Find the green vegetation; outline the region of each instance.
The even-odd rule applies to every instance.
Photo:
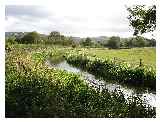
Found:
[[[145,5],[138,5],[128,8],[127,9],[129,13],[128,20],[129,18],[130,26],[132,26],[134,29],[134,35],[142,34],[148,32],[154,31],[156,27],[156,5],[151,6],[147,8]]]
[[[33,32],[16,32],[5,34],[10,36],[6,37],[6,60],[5,99],[5,113],[6,117],[83,117],[114,117],[118,118],[125,117],[130,117],[152,118],[156,117],[156,112],[155,108],[143,101],[139,95],[135,96],[134,95],[126,97],[121,90],[116,90],[111,92],[107,89],[100,90],[90,86],[86,81],[82,79],[81,75],[76,74],[54,68],[47,65],[48,60],[55,64],[65,60],[69,63],[77,67],[79,67],[97,76],[102,78],[107,82],[117,82],[121,84],[129,85],[136,88],[138,87],[155,91],[156,87],[156,54],[156,39],[149,39],[139,36],[127,38],[121,38],[116,36],[108,37],[101,36],[101,38],[93,37],[94,38],[86,37],[88,38],[71,37],[65,36],[56,31],[52,31],[49,35],[41,34],[35,31]],[[128,17],[130,24],[134,30],[134,35],[142,34],[148,32],[154,31],[156,26],[156,5],[146,9],[145,6],[138,6],[138,5],[132,8],[127,8],[130,14]]]
[[[101,43],[102,46],[107,47],[111,49],[120,49],[118,48],[123,49],[128,49],[138,47],[155,47],[156,45],[156,40],[154,39],[149,39],[139,36],[127,38],[121,38],[117,36],[117,37],[115,36],[113,36],[108,39],[102,42]]]
[[[155,109],[147,105],[141,101],[139,97],[130,96],[127,101],[121,91],[108,92],[106,89],[101,92],[96,90],[86,84],[78,75],[55,69],[52,69],[46,66],[45,63],[46,59],[50,58],[57,59],[61,58],[65,54],[67,54],[72,51],[77,49],[71,48],[55,47],[51,46],[41,45],[13,45],[6,48],[6,55],[6,105],[6,117],[155,117]],[[94,64],[100,63],[95,60]]]
[[[105,60],[99,59],[101,58],[90,57],[85,54],[87,53],[83,53],[77,54],[79,53],[75,52],[72,54],[67,54],[66,58],[67,62],[74,65],[82,68],[92,73],[97,76],[103,77],[106,80],[113,81],[117,81],[120,83],[135,85],[135,86],[148,87],[155,90],[156,88],[156,75],[154,70],[150,67],[143,66],[141,62],[138,66],[135,65],[134,67],[125,63],[119,63],[109,59]]]
[[[67,46],[71,46],[76,47],[77,45],[78,44],[74,41],[73,40],[71,37],[67,37],[63,35],[56,31],[51,32],[49,35],[47,35],[41,34],[35,31],[31,32],[22,33],[18,34],[20,33],[15,33],[15,36],[14,33],[10,36],[6,37],[6,41],[7,43],[11,41],[9,40],[13,40],[14,37],[14,41],[19,44],[39,44],[43,45],[41,44],[50,45],[56,45]]]
[[[117,37],[113,36],[111,37],[110,37],[106,45],[108,47],[112,49],[116,49],[120,48],[120,37]]]
[[[36,44],[40,42],[38,42],[40,39],[40,37],[38,33],[34,31],[35,32],[26,33],[28,34],[24,35],[24,36],[21,40],[20,39],[21,43],[26,44],[32,44],[30,43]]]
[[[79,40],[76,40],[72,37],[68,37],[63,35],[56,31],[52,31],[49,35],[40,34],[40,33],[33,31],[35,32],[21,33],[15,33],[15,36],[13,32],[12,35],[7,37],[6,39],[6,43],[17,44],[15,43],[22,44],[43,44],[47,45],[71,46],[74,48],[79,47],[95,48],[99,48],[106,47],[110,49],[126,49],[137,47],[155,47],[156,45],[156,40],[154,39],[148,39],[140,36],[127,38],[121,38],[117,36],[113,36],[105,39],[103,41],[101,40],[97,41],[96,39],[87,37],[88,38],[83,38]]]
[[[156,48],[139,48],[125,49],[121,49],[117,50],[111,49],[110,50],[106,48],[92,48],[88,49],[84,48],[80,48],[80,49],[75,50],[81,53],[85,53],[89,55],[87,56],[94,56],[101,59],[111,59],[115,61],[116,62],[120,62],[124,63],[126,62],[131,65],[133,66],[135,65],[139,65],[140,63],[140,59],[142,59],[142,61],[143,65],[151,67],[155,69],[156,69]]]
[[[81,44],[82,46],[87,47],[88,45],[88,47],[93,45],[93,43],[91,39],[92,38],[87,37],[84,41],[82,39]]]

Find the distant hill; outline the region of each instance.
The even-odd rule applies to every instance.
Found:
[[[9,38],[9,37],[13,36],[17,38],[21,38],[28,33],[30,32],[5,32],[5,38]],[[96,37],[88,37],[92,39],[92,41],[96,42],[100,42],[103,43],[107,41],[105,40],[107,40],[111,37],[103,36],[100,36]],[[75,37],[70,37],[74,40],[72,41],[79,42],[82,40],[85,40],[87,38]],[[48,35],[44,34],[40,34],[40,37],[44,39],[47,38]],[[128,37],[130,38],[121,38],[121,41],[123,41],[127,39],[131,39],[133,37]],[[148,38],[145,38],[145,42],[146,40]]]
[[[20,37],[20,38],[27,34],[28,33],[30,32],[5,32],[5,38],[12,37],[10,36]],[[40,37],[46,37],[48,35],[42,34],[40,34]]]
[[[8,37],[14,36],[18,38],[21,38],[28,33],[30,32],[5,32],[5,38],[10,38]],[[97,37],[90,37],[93,41],[98,42],[98,41],[102,41],[102,42],[108,39],[109,37],[104,36],[101,36]],[[78,42],[82,40],[85,40],[87,38],[75,37],[71,37],[74,41]],[[44,34],[40,34],[40,37],[45,38],[49,35]]]
[[[105,36],[101,36],[97,37],[91,37],[92,40],[97,41],[104,41],[109,39],[109,37]]]
[[[8,38],[12,36],[19,38],[23,37],[26,33],[29,33],[27,32],[5,32],[5,38]]]
[[[91,38],[92,41],[97,42],[102,42],[109,39],[109,37],[105,36],[101,36],[97,37],[88,37]],[[72,37],[73,40],[77,42],[82,41],[80,40],[85,40],[87,38],[76,37]]]
[[[73,40],[74,41],[78,42],[82,40],[84,38],[76,37],[71,37]]]

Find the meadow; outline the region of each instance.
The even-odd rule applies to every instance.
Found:
[[[120,49],[114,50],[116,49],[100,48],[88,48],[78,49],[78,51],[81,51],[87,53],[89,55],[94,56],[98,58],[105,59],[112,59],[119,62],[126,62],[132,65],[139,65],[140,61],[140,59],[142,59],[142,63],[145,65],[153,67],[155,70],[156,66],[156,48],[152,47],[145,47],[143,48],[138,48],[124,49]]]
[[[48,67],[45,63],[46,60],[49,59],[56,63],[61,61],[65,59],[72,64],[76,66],[78,65],[83,68],[90,71],[94,74],[98,73],[97,70],[105,72],[106,70],[105,74],[109,74],[108,73],[105,68],[96,66],[116,66],[111,70],[112,72],[115,67],[115,69],[123,63],[128,66],[131,62],[132,67],[123,67],[124,71],[132,71],[130,74],[139,72],[136,78],[140,78],[144,75],[145,81],[145,85],[148,84],[147,87],[156,87],[150,83],[155,80],[155,48],[139,48],[135,49],[115,50],[110,50],[103,48],[76,48],[56,46],[38,45],[18,45],[11,45],[6,47],[6,106],[6,117],[93,117],[121,117],[145,117],[149,118],[151,117],[155,117],[156,113],[155,108],[142,102],[140,98],[136,96],[132,96],[128,97],[128,100],[125,99],[123,93],[120,91],[109,92],[106,90],[99,91],[89,86],[79,75],[62,70],[60,70]],[[149,67],[153,67],[151,71],[145,68],[147,67],[135,69],[135,67],[139,66],[139,58],[141,58],[143,62],[142,64]],[[116,78],[111,80],[115,80],[118,76],[112,74],[119,74],[115,72],[119,70],[115,70],[108,75]],[[118,58],[117,63],[112,61]],[[120,61],[119,63],[119,58],[126,61]],[[146,83],[146,79],[152,80],[147,82]],[[139,77],[139,73],[142,75]],[[130,75],[127,76],[130,78]],[[104,65],[104,61],[106,61]],[[106,78],[109,79],[110,77]]]

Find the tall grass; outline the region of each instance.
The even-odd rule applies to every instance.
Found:
[[[156,88],[156,75],[155,71],[152,67],[140,66],[138,65],[133,67],[127,63],[118,63],[113,60],[109,59],[106,59],[106,60],[94,57],[89,56],[83,53],[79,53],[79,54],[76,52],[68,54],[67,53],[66,58],[67,62],[75,66],[77,66],[92,73],[97,76],[103,77],[106,81],[108,80],[112,81],[116,81],[120,83],[133,85],[134,86],[147,87],[153,90],[157,89]]]
[[[143,65],[152,66],[155,70],[156,68],[156,48],[152,48],[149,47],[145,48],[140,48],[124,49],[120,49],[114,50],[116,49],[110,49],[110,50],[106,48],[93,48],[95,49],[91,48],[88,49],[84,48],[79,48],[78,51],[81,52],[87,53],[87,54],[91,56],[94,55],[95,55],[95,57],[103,59],[110,59],[114,60],[116,57],[116,60],[114,61],[121,62],[126,62],[131,65],[139,65],[139,60],[142,59],[142,61]]]
[[[117,91],[110,93],[106,90],[100,92],[90,87],[78,76],[74,74],[63,71],[48,68],[44,62],[46,57],[49,51],[41,49],[38,54],[33,51],[33,52],[28,51],[28,49],[24,50],[23,48],[16,48],[13,46],[6,54],[6,96],[5,94],[6,100],[6,117],[155,117],[155,109],[150,106],[145,105],[138,97],[130,97],[129,102],[125,99],[123,93]]]

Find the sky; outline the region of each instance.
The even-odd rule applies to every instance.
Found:
[[[108,36],[114,36],[129,37],[133,35],[133,29],[129,26],[129,22],[127,18],[128,14],[129,14],[126,9],[126,6],[132,6],[136,4],[142,4],[150,6],[154,4],[153,0],[96,0],[54,0],[48,1],[50,0],[45,0],[45,2],[41,2],[37,0],[23,0],[23,2],[16,0],[6,0],[5,15],[5,32],[26,32],[37,31],[41,33],[49,34],[52,31],[58,31],[64,35],[80,37],[85,37]],[[150,34],[146,34],[143,36],[149,37],[152,35]]]

